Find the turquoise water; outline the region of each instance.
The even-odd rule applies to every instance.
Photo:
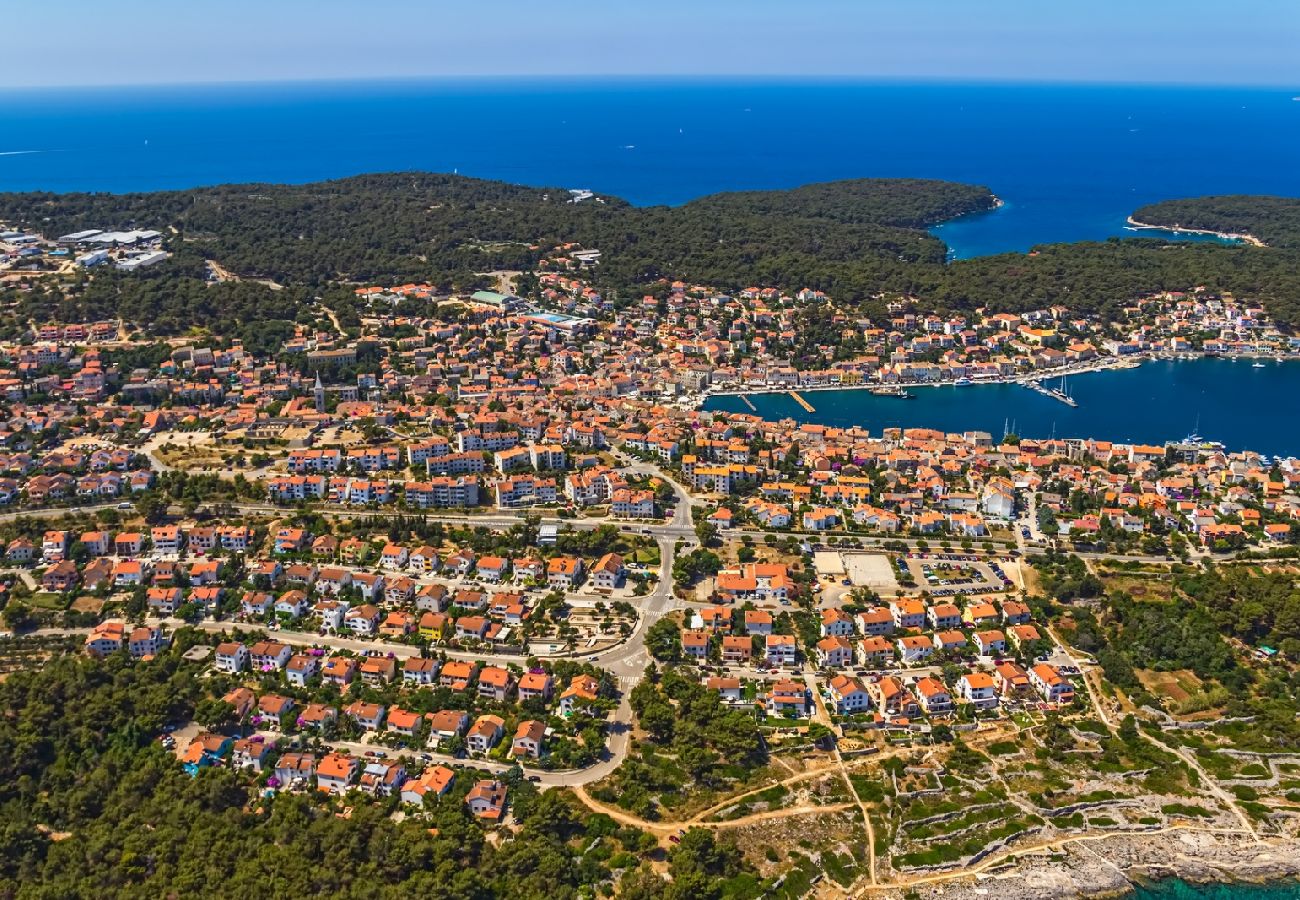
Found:
[[[810,391],[802,394],[817,410],[810,415],[786,394],[748,394],[759,414],[769,419],[789,418],[837,426],[862,426],[877,434],[886,426],[929,427],[951,432],[982,430],[1001,437],[1004,426],[1025,437],[1094,437],[1107,440],[1157,443],[1181,438],[1194,431],[1231,449],[1250,449],[1271,455],[1300,456],[1300,418],[1296,414],[1296,398],[1300,396],[1300,361],[1266,362],[1261,369],[1246,360],[1203,359],[1144,363],[1138,368],[1090,373],[1069,378],[1067,387],[1079,404],[1076,409],[1015,384],[912,388],[913,400],[875,396],[864,390]],[[711,396],[703,408],[751,412],[738,396]]]
[[[1300,897],[1300,883],[1281,883],[1263,886],[1247,885],[1195,885],[1175,879],[1170,879],[1139,887],[1131,896],[1140,900],[1292,900]]]
[[[933,177],[987,185],[1008,204],[998,211],[948,224],[937,231],[959,257],[1030,248],[1033,244],[1126,235],[1125,219],[1136,207],[1155,200],[1218,193],[1300,193],[1300,107],[1286,90],[1166,87],[908,83],[850,81],[477,79],[467,80],[90,89],[0,90],[0,190],[92,190],[124,192],[250,181],[301,182],[367,172],[420,169],[617,194],[639,204],[676,204],[716,191],[791,187],[809,182],[858,177]]]

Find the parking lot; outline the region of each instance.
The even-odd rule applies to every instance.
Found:
[[[970,593],[988,593],[1006,591],[1015,587],[1011,572],[1000,562],[980,560],[973,556],[958,554],[939,554],[911,553],[901,558],[901,562],[920,589],[928,590],[933,596],[947,596]]]

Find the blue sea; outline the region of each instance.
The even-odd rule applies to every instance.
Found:
[[[1006,204],[1002,209],[938,227],[956,257],[1029,249],[1034,244],[1125,235],[1125,217],[1144,202],[1215,193],[1300,194],[1300,104],[1288,90],[848,81],[478,79],[0,91],[0,190],[84,190],[128,192],[235,182],[301,182],[368,172],[425,168],[536,185],[591,189],[618,195],[638,204],[677,204],[716,191],[791,187],[808,182],[869,176],[934,177],[988,185]]]
[[[1300,883],[1291,882],[1260,886],[1254,885],[1196,885],[1176,879],[1170,879],[1139,887],[1130,895],[1135,900],[1293,900],[1300,897]]]
[[[1300,422],[1291,411],[1300,393],[1300,361],[1267,361],[1258,369],[1248,360],[1201,359],[1148,362],[1137,368],[1086,373],[1068,379],[1065,387],[1078,404],[1076,408],[1013,383],[912,388],[910,400],[877,396],[860,389],[809,391],[801,394],[816,410],[808,414],[787,393],[747,394],[759,414],[770,420],[785,418],[838,426],[859,425],[878,435],[886,427],[928,427],[950,432],[981,430],[1000,438],[1005,429],[1026,437],[1097,438],[1125,442],[1162,443],[1195,433],[1223,443],[1230,450],[1250,449],[1273,456],[1300,456]],[[752,411],[738,395],[715,395],[706,402],[705,408],[747,413]]]

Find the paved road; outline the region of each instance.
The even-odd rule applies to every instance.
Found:
[[[584,785],[603,778],[619,766],[628,753],[632,716],[628,695],[641,678],[651,659],[644,642],[646,629],[664,615],[688,605],[672,596],[672,569],[677,541],[682,540],[688,548],[696,543],[691,509],[701,504],[679,484],[651,464],[625,458],[630,473],[662,477],[678,495],[673,517],[668,523],[612,522],[624,530],[651,535],[658,545],[661,559],[658,582],[653,591],[641,598],[628,598],[641,612],[630,636],[616,646],[587,657],[613,674],[623,696],[611,722],[607,756],[600,762],[579,772],[539,773],[543,785]],[[269,633],[277,640],[297,646],[324,646],[361,653],[381,649],[400,658],[420,655],[417,647],[300,631],[280,630]],[[452,523],[507,528],[522,521],[526,512],[477,515],[431,512],[427,518]],[[499,663],[521,662],[519,655],[445,651],[449,657]],[[241,512],[281,516],[291,512],[285,508],[263,503],[234,503],[233,508]],[[579,529],[592,529],[611,522],[606,519],[566,519],[543,517],[541,521]],[[34,517],[57,517],[71,511],[64,508],[3,513],[0,519],[10,519],[22,515]],[[328,509],[321,512],[339,519],[375,515],[372,509]],[[230,629],[232,623],[204,622],[197,627],[212,634]],[[36,634],[87,634],[89,629],[43,629]],[[915,539],[891,537],[863,538],[864,543],[899,540],[914,546]],[[747,535],[763,541],[767,532],[741,531],[730,533],[731,538]],[[83,507],[79,511],[112,508],[114,503]],[[183,623],[171,619],[163,624],[175,626]],[[1162,557],[1151,557],[1150,561],[1164,561]],[[1016,529],[1017,542],[1024,546]]]

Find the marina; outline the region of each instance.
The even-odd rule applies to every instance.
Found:
[[[999,438],[1007,418],[1016,421],[1015,433],[1029,437],[1073,437],[1153,443],[1182,440],[1192,429],[1233,449],[1250,449],[1276,456],[1300,456],[1300,423],[1277,398],[1300,396],[1300,359],[1279,360],[1260,365],[1256,360],[1201,357],[1190,359],[1160,359],[1102,370],[1069,379],[1069,403],[1044,390],[1029,389],[1013,381],[907,388],[916,398],[905,405],[865,389],[819,389],[816,412],[810,412],[784,393],[749,392],[749,405],[734,395],[715,394],[705,398],[703,408],[758,414],[770,420],[791,419],[841,427],[860,426],[877,435],[886,427],[934,428],[949,432],[982,431]]]
[[[1042,380],[1028,380],[1020,382],[1026,387],[1040,394],[1057,400],[1071,407],[1077,407],[1078,403],[1069,395],[1064,376],[1059,387],[1054,388],[1046,386]]]

